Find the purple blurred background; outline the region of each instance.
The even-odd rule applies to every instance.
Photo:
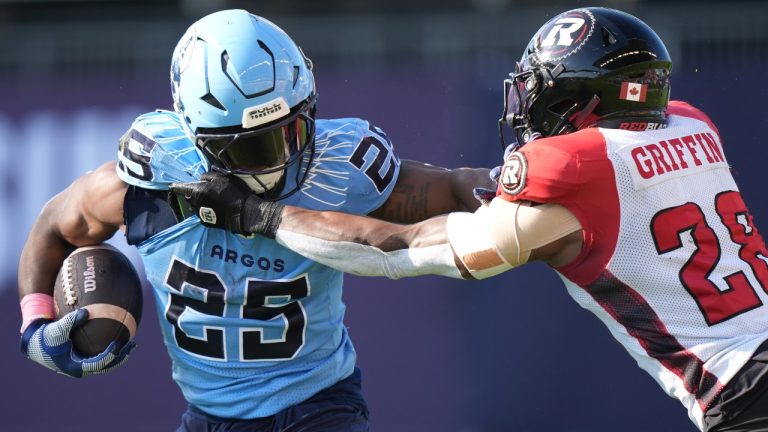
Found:
[[[25,359],[18,351],[19,313],[15,277],[19,253],[32,223],[45,201],[82,173],[114,157],[117,140],[137,114],[156,108],[171,108],[167,68],[175,41],[187,25],[213,7],[250,7],[247,2],[217,0],[205,6],[193,1],[126,2],[0,1],[0,28],[0,136],[4,137],[0,150],[0,282],[0,340],[5,348],[0,370],[3,431],[173,431],[186,404],[170,377],[170,365],[161,340],[150,293],[146,290],[144,318],[137,337],[139,346],[128,364],[113,374],[78,380],[57,376]],[[639,369],[598,320],[570,300],[556,275],[544,265],[532,264],[484,282],[466,282],[426,277],[395,281],[347,276],[345,299],[348,306],[347,324],[357,350],[375,431],[696,431],[680,403],[666,396],[653,380]],[[502,157],[495,129],[502,102],[501,83],[534,30],[554,13],[574,6],[564,2],[471,1],[426,2],[419,8],[405,1],[373,2],[370,11],[350,1],[306,2],[253,9],[284,27],[315,61],[320,117],[356,116],[370,120],[388,132],[400,156],[444,166],[494,166]],[[764,200],[762,169],[767,156],[763,108],[768,95],[764,81],[768,35],[761,20],[768,12],[760,2],[733,3],[725,10],[720,2],[668,3],[635,1],[610,3],[641,16],[666,39],[675,61],[672,96],[704,109],[719,127],[729,162],[759,226],[768,222],[768,203]],[[117,235],[113,242],[136,258]]]

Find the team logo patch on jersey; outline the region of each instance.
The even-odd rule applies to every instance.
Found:
[[[526,157],[521,153],[519,152],[512,152],[503,165],[499,179],[499,183],[504,191],[508,194],[513,195],[519,194],[524,188],[526,184],[527,169],[528,169]]]
[[[554,18],[541,29],[540,33],[535,36],[534,50],[536,59],[540,62],[550,62],[559,61],[579,51],[586,43],[594,32],[596,21],[591,11],[584,9],[580,9],[564,13]]]

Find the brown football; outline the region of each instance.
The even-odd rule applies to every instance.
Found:
[[[77,309],[86,308],[89,313],[89,319],[85,324],[74,329],[70,335],[76,351],[82,355],[89,357],[94,356],[105,350],[112,341],[117,341],[119,346],[134,338],[141,318],[143,296],[141,279],[129,259],[116,248],[108,244],[78,248],[66,258],[57,276],[54,291],[54,296],[57,318]]]

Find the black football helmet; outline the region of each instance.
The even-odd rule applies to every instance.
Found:
[[[610,8],[584,8],[567,11],[553,18],[540,28],[528,44],[516,69],[504,83],[505,95],[504,111],[499,123],[502,146],[506,145],[503,134],[504,124],[512,128],[519,146],[536,138],[568,133],[595,122],[604,127],[617,127],[619,121],[632,121],[664,124],[666,120],[665,112],[669,99],[669,79],[672,63],[664,43],[648,25],[632,15]]]

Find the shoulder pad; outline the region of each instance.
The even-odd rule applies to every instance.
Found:
[[[400,167],[400,160],[395,153],[392,143],[383,130],[362,119],[352,118],[319,120],[316,124],[317,129],[313,162],[300,196],[295,204],[308,208],[334,210],[360,214],[366,214],[381,206],[388,198],[397,180]]]
[[[575,193],[583,184],[593,177],[588,173],[595,161],[603,161],[607,159],[604,139],[597,129],[591,128],[569,134],[537,139],[525,145],[508,155],[501,170],[497,195],[509,200],[525,200],[537,202],[557,202]]]
[[[207,160],[203,157],[185,131],[177,115],[171,111],[158,110],[138,117],[127,132],[120,138],[118,154],[117,174],[124,181],[129,184],[149,189],[167,189],[169,184],[173,182],[197,180],[209,168]]]

